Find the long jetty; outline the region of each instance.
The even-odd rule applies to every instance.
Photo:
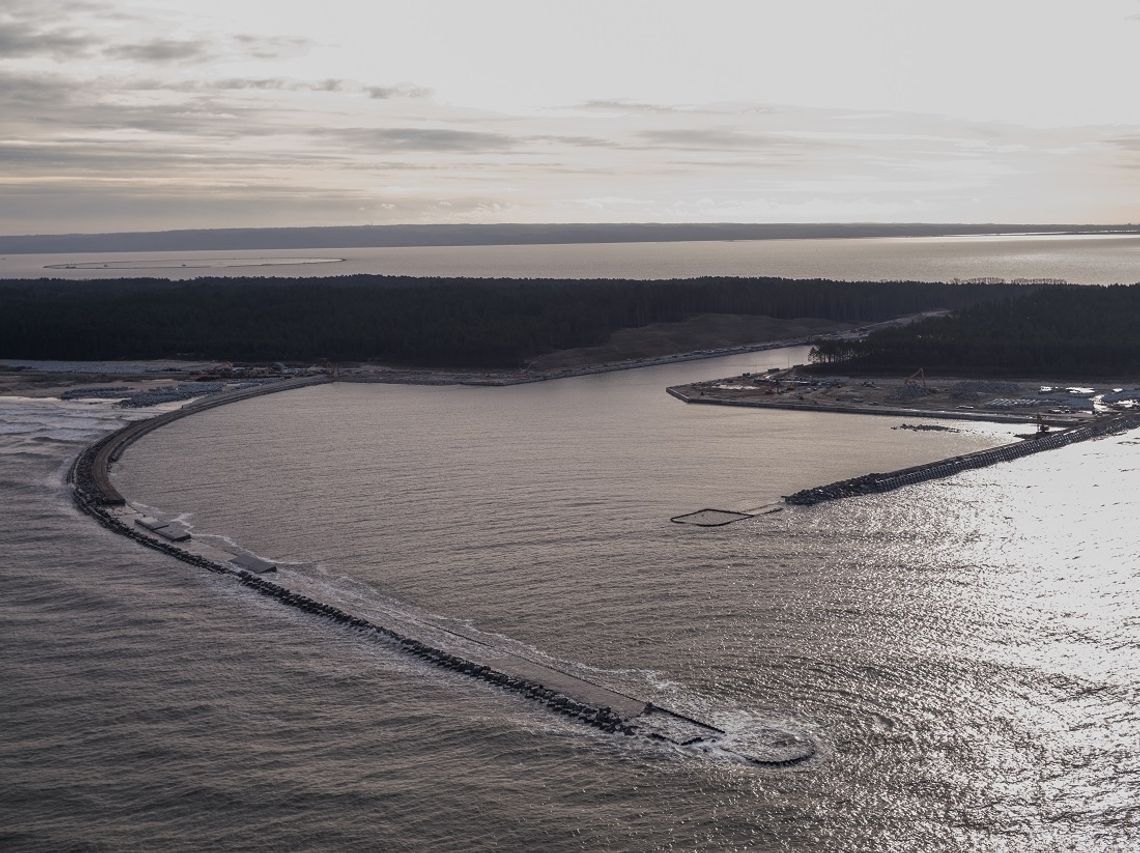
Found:
[[[885,473],[871,473],[825,485],[806,489],[784,497],[785,503],[793,505],[811,505],[844,498],[886,492],[917,483],[950,476],[967,470],[985,467],[1106,435],[1140,427],[1140,411],[1112,415],[1102,415],[1092,422],[1059,431],[1041,434],[1018,442]]]
[[[127,502],[110,481],[109,468],[111,463],[118,461],[124,451],[137,440],[158,428],[193,414],[230,403],[272,393],[330,382],[329,377],[321,375],[274,382],[208,396],[189,405],[140,421],[136,421],[109,435],[86,450],[80,458],[83,462],[91,498],[103,505],[123,505]]]
[[[611,734],[705,749],[714,747],[749,763],[769,767],[783,767],[801,762],[815,755],[815,746],[807,739],[793,738],[791,745],[775,748],[763,756],[741,753],[718,743],[728,732],[711,724],[538,662],[489,649],[484,661],[453,653],[421,638],[308,596],[217,557],[208,556],[183,543],[165,541],[150,530],[130,524],[125,499],[110,481],[109,468],[131,444],[148,433],[175,420],[228,403],[329,381],[326,377],[306,377],[218,395],[144,421],[133,422],[87,447],[72,463],[68,476],[76,506],[104,527],[139,544],[215,574],[230,577],[249,590],[306,613],[332,621],[363,636],[380,640],[425,662],[486,683],[537,702],[558,713]]]
[[[874,472],[824,485],[804,489],[782,498],[784,504],[807,506],[852,497],[882,493],[923,482],[946,477],[968,470],[985,467],[1087,440],[1140,427],[1140,411],[1128,411],[1101,415],[1073,426],[1069,419],[1059,423],[1065,427],[1052,432],[1043,433],[1009,444],[883,473]],[[688,404],[704,404],[752,408],[882,415],[901,415],[942,419],[951,418],[1025,423],[1023,416],[944,412],[909,409],[874,408],[838,408],[815,404],[780,405],[763,402],[702,398],[685,392],[682,385],[665,388],[668,394]],[[722,526],[755,517],[755,513],[707,508],[673,517],[670,521],[706,527]]]

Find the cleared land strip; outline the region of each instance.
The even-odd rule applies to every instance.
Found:
[[[771,402],[747,399],[739,400],[722,397],[703,397],[693,392],[692,386],[672,386],[665,389],[668,394],[688,404],[799,411],[824,412],[847,414],[912,417],[1024,424],[1032,418],[1024,413],[1004,413],[988,411],[965,411],[882,405],[876,406],[847,405],[841,406],[825,403],[813,403],[796,400]],[[1043,416],[1043,422],[1051,426],[1067,427],[1083,421],[1088,421],[1086,417],[1058,415]]]

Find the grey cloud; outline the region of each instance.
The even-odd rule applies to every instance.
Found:
[[[92,42],[89,37],[63,30],[45,30],[30,24],[17,21],[0,21],[0,59],[43,55],[59,57],[80,55],[88,52]]]
[[[247,34],[240,34],[234,37],[240,50],[253,58],[268,59],[295,56],[304,51],[312,42],[306,38],[265,37]]]
[[[792,150],[813,149],[836,146],[834,142],[776,134],[749,132],[732,129],[709,129],[686,128],[680,129],[646,130],[638,133],[637,137],[647,143],[649,147],[688,151],[765,150],[779,150],[785,152]]]
[[[101,18],[120,20],[135,20],[138,16],[118,10],[114,3],[106,0],[4,0],[4,13],[10,18],[31,20],[58,19],[62,16],[73,16],[79,14],[97,15]]]
[[[338,224],[359,222],[364,210],[370,211],[376,200],[367,194],[316,187],[269,185],[250,186],[247,182],[231,187],[212,185],[207,193],[194,186],[138,184],[109,187],[104,182],[69,182],[16,188],[7,186],[0,207],[0,233],[50,232],[59,228],[59,223],[75,218],[99,224],[100,230],[129,230],[140,222],[153,221],[170,228],[195,227],[206,221],[217,227],[237,227],[252,222],[286,225],[295,224],[296,210],[303,209],[310,221]]]
[[[13,113],[21,109],[29,109],[34,113],[42,109],[60,105],[68,100],[75,84],[57,77],[44,75],[28,75],[6,72],[0,68],[0,102],[8,119],[13,118]]]
[[[89,54],[94,49],[101,49],[103,55],[110,58],[152,63],[185,62],[200,62],[222,53],[236,52],[257,59],[269,59],[296,56],[312,43],[309,39],[240,34],[214,44],[204,38],[181,39],[155,38],[133,43],[114,43],[90,34],[64,28],[51,27],[47,22],[73,20],[78,16],[96,16],[102,20],[138,20],[137,16],[117,10],[114,3],[79,0],[4,0],[0,9],[0,59],[43,55],[64,58]]]
[[[267,110],[238,106],[231,103],[219,104],[209,98],[198,98],[187,103],[164,105],[128,105],[100,102],[72,102],[65,111],[31,110],[26,118],[37,126],[40,132],[59,129],[71,133],[104,130],[134,129],[151,133],[182,134],[189,138],[204,139],[226,139],[270,135],[280,132],[275,115]]]
[[[734,158],[726,160],[714,159],[710,158],[705,160],[669,160],[666,165],[686,169],[706,170],[710,169],[777,169],[781,168],[786,164],[771,159],[751,161]]]
[[[132,129],[165,134],[183,134],[192,139],[227,139],[295,132],[295,128],[282,126],[280,111],[260,104],[252,105],[214,95],[212,90],[167,104],[126,104],[109,98],[128,89],[177,90],[159,81],[140,81],[125,88],[111,80],[75,80],[60,76],[16,74],[0,68],[0,113],[4,118],[7,139],[44,139],[60,132],[72,136],[92,131]],[[185,92],[198,90],[192,85]]]
[[[371,99],[409,98],[421,98],[430,97],[433,91],[429,88],[409,85],[396,85],[392,86],[366,86],[365,90]]]
[[[231,104],[219,105],[205,99],[195,103],[166,106],[133,106],[99,105],[88,108],[76,123],[83,127],[106,129],[126,127],[158,133],[180,133],[199,138],[235,138],[278,134],[279,129],[267,110],[239,108]]]
[[[513,148],[516,142],[513,138],[502,134],[441,128],[363,128],[357,127],[317,131],[322,135],[332,135],[352,145],[364,148],[386,151],[422,151],[479,153],[501,151]]]
[[[193,83],[183,85],[194,90],[199,90],[205,88],[212,88],[220,90],[277,90],[290,88],[290,81],[283,78],[230,78],[216,81],[197,81]]]
[[[233,78],[169,81],[156,79],[130,80],[123,82],[123,87],[130,90],[167,91],[189,93],[203,93],[241,91],[341,91],[345,81],[333,79],[318,81],[300,81],[282,77],[269,77],[267,78]]]
[[[613,145],[611,141],[597,137],[593,137],[577,135],[560,135],[546,134],[527,137],[531,141],[543,142],[583,147],[609,147]]]
[[[1140,152],[1140,136],[1117,136],[1106,140],[1109,142],[1128,151]]]
[[[201,227],[204,221],[212,227],[247,227],[252,221],[264,226],[296,225],[297,210],[304,210],[306,223],[334,225],[395,222],[438,221],[442,209],[455,218],[508,209],[501,199],[480,197],[420,198],[377,197],[370,189],[348,190],[327,187],[272,184],[252,185],[246,182],[232,186],[211,185],[207,193],[197,186],[144,184],[109,186],[101,182],[70,181],[61,183],[6,189],[0,204],[0,233],[57,233],[61,222],[79,220],[98,223],[101,231],[138,230],[139,222],[156,221],[171,229]]]
[[[1114,136],[1106,141],[1117,149],[1117,160],[1115,164],[1116,168],[1131,170],[1140,169],[1140,135]]]
[[[203,62],[215,55],[209,43],[202,39],[179,40],[173,39],[153,39],[143,42],[110,46],[103,51],[105,55],[112,58],[154,63],[181,62]]]
[[[663,104],[617,99],[593,99],[573,106],[574,109],[634,115],[671,114],[698,115],[750,114],[755,113],[765,114],[772,111],[772,107],[766,104],[714,103],[678,105]]]
[[[611,99],[594,99],[579,105],[581,109],[635,113],[668,113],[680,111],[676,107],[640,102]]]
[[[50,169],[54,175],[105,175],[110,170],[130,170],[130,175],[155,174],[165,176],[200,170],[208,172],[213,178],[226,168],[244,169],[265,165],[269,160],[273,165],[342,164],[348,162],[347,158],[327,152],[299,153],[275,153],[269,158],[254,154],[238,154],[210,145],[139,145],[80,138],[58,141],[46,144],[0,144],[0,165],[6,175],[36,175]]]
[[[136,78],[119,81],[118,85],[127,90],[140,91],[207,92],[242,91],[268,91],[365,93],[375,99],[400,98],[418,98],[431,96],[431,89],[409,85],[386,86],[364,86],[357,82],[338,78],[310,81],[281,77],[235,77],[233,78],[185,80],[174,81],[151,78]]]

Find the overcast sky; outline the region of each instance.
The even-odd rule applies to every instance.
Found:
[[[275,225],[330,225],[411,222],[807,221],[1140,222],[1140,0],[690,0],[324,0],[304,3],[281,0],[0,0],[0,234]]]

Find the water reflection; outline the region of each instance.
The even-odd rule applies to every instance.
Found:
[[[770,720],[820,736],[828,756],[806,773],[745,775],[737,768],[632,757],[629,764],[591,758],[566,741],[538,738],[538,750],[572,779],[585,772],[620,787],[620,813],[687,815],[617,830],[602,813],[595,842],[638,836],[646,847],[744,847],[779,844],[808,849],[875,850],[1126,848],[1137,841],[1137,810],[1129,782],[1139,771],[1140,689],[1133,662],[1140,639],[1137,556],[1128,497],[1137,446],[1115,437],[896,491],[708,530],[668,524],[675,511],[737,502],[870,470],[883,470],[1003,440],[1004,426],[955,435],[895,432],[893,419],[686,407],[662,394],[663,386],[721,366],[706,363],[505,389],[320,387],[216,409],[152,434],[127,454],[120,477],[125,493],[164,508],[190,510],[199,528],[227,533],[263,554],[318,560],[323,581],[361,585],[416,604],[680,707],[759,733]],[[470,732],[464,714],[448,723]]]
[[[1064,279],[1076,283],[1128,283],[1135,280],[1140,236],[1102,235],[1021,235],[924,238],[887,238],[492,246],[401,247],[329,250],[325,257],[299,258],[297,252],[268,253],[264,250],[197,252],[162,252],[12,255],[0,259],[0,277],[119,278],[124,268],[171,279],[197,277],[206,266],[211,276],[294,276],[366,274],[460,277],[500,276],[530,278],[671,278],[715,275],[742,276],[824,277],[841,280],[909,280],[942,281],[991,277]]]

